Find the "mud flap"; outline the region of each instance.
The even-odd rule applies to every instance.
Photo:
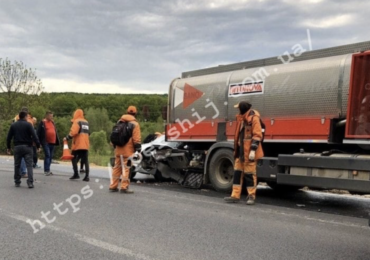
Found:
[[[203,182],[203,177],[204,177],[203,173],[191,172],[190,172],[185,175],[185,178],[182,184],[182,186],[190,188],[199,189],[201,186]]]

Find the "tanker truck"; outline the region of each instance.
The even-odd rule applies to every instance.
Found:
[[[236,124],[235,117],[238,111],[233,106],[241,101],[247,101],[261,114],[261,118],[266,127],[263,144],[264,156],[257,164],[257,176],[259,182],[266,182],[271,188],[279,190],[298,189],[305,186],[320,189],[342,189],[358,193],[370,193],[370,41],[301,53],[287,62],[281,56],[185,72],[170,83],[167,108],[165,136],[167,142],[175,142],[182,145],[157,147],[150,153],[155,162],[156,169],[162,176],[174,179],[185,186],[198,187],[205,183],[210,183],[217,191],[231,191],[233,175],[233,143]]]

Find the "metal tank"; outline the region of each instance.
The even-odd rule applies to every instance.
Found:
[[[338,117],[345,117],[347,109],[352,54],[345,54],[336,56],[307,60],[285,64],[282,63],[263,67],[257,67],[227,72],[218,73],[174,80],[171,84],[169,100],[169,123],[173,123],[177,120],[187,119],[191,121],[196,119],[193,113],[197,112],[206,121],[226,121],[235,119],[236,110],[233,106],[241,100],[251,101],[253,108],[257,109],[265,119],[273,118]],[[232,95],[228,92],[231,86],[246,86],[253,82],[260,82],[261,91]],[[195,99],[190,101],[186,102],[186,98]]]

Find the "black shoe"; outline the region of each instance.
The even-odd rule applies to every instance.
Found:
[[[82,180],[88,182],[89,182],[89,177],[86,177]]]
[[[127,189],[122,189],[121,188],[120,193],[133,194],[134,192],[134,191]]]
[[[85,170],[84,169],[80,169],[80,173],[85,173]]]
[[[15,187],[20,187],[20,183],[15,183]]]
[[[109,191],[112,192],[118,192],[120,190],[118,188],[112,189],[113,188],[109,188]]]
[[[80,179],[80,176],[76,175],[74,175],[68,179],[72,180],[79,179]]]
[[[240,199],[232,197],[224,197],[225,202],[230,203],[237,203],[241,200]]]
[[[34,187],[33,183],[26,183],[28,184],[28,188],[34,188]]]

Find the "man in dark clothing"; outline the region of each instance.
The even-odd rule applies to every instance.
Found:
[[[19,114],[19,120],[11,125],[7,137],[7,153],[10,154],[11,152],[11,141],[13,138],[14,148],[14,178],[16,187],[20,187],[21,180],[20,167],[22,157],[25,160],[28,174],[28,178],[27,183],[29,188],[33,188],[33,147],[32,149],[33,142],[35,142],[39,152],[40,150],[40,143],[38,138],[31,124],[27,120],[28,113],[22,110]]]

